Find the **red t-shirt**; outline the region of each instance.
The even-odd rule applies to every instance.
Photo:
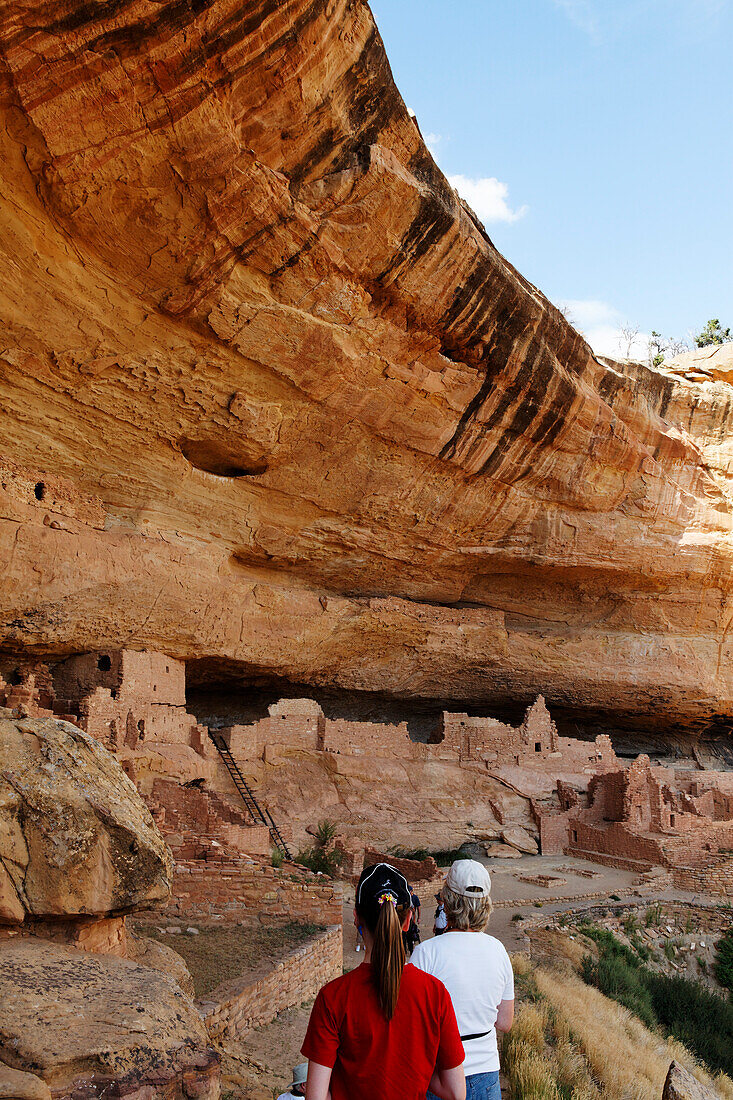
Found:
[[[388,1023],[379,1005],[370,963],[362,963],[357,969],[325,985],[319,993],[312,1010],[302,1052],[310,1060],[333,1069],[330,1085],[333,1100],[423,1100],[434,1069],[450,1069],[463,1063],[464,1053],[451,1000],[442,982],[409,964],[403,970],[396,1012]]]

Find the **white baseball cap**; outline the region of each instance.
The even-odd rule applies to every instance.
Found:
[[[490,876],[486,868],[479,861],[468,859],[453,862],[444,884],[452,891],[460,895],[470,897],[489,897],[491,889],[491,883]]]

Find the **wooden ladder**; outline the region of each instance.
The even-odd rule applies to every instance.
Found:
[[[258,823],[264,825],[268,828],[271,839],[274,845],[288,861],[292,861],[292,857],[279,829],[274,820],[268,808],[260,805],[253,790],[247,782],[223,737],[210,729],[209,734],[246,808],[253,819]]]

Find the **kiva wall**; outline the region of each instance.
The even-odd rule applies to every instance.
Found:
[[[279,1012],[313,998],[323,985],[341,975],[343,963],[342,930],[340,924],[316,935],[304,945],[297,948],[274,966],[268,974],[255,980],[246,977],[221,987],[198,1005],[211,1039],[231,1038],[242,1035],[273,1020]]]

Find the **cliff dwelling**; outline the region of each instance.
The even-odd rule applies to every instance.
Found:
[[[545,1028],[537,1049],[581,1054],[548,989],[597,984],[609,935],[633,972],[655,958],[659,978],[690,977],[718,997],[733,891],[733,376],[729,339],[661,363],[607,357],[497,250],[480,217],[442,173],[396,85],[367,0],[25,2],[0,5],[0,403],[0,1097],[29,1099],[266,1100],[299,1057],[305,1013],[322,985],[359,965],[353,893],[364,865],[391,861],[421,899],[426,940],[450,862],[470,858],[491,870],[494,934],[512,949],[519,991]],[[733,1097],[727,1064],[674,1050],[660,1017],[646,1038]],[[555,1084],[547,1096],[620,1097],[589,1072],[585,1091]],[[663,904],[676,932],[640,937],[636,925]]]

